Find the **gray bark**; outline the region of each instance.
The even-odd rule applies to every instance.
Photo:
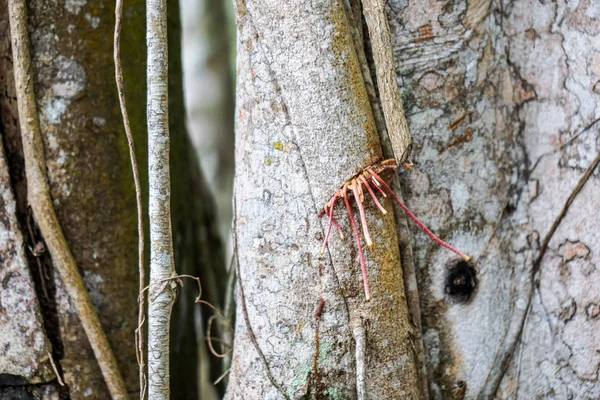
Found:
[[[171,314],[177,291],[177,281],[175,272],[171,223],[170,145],[168,101],[168,54],[167,31],[167,9],[166,0],[147,1],[146,35],[148,56],[147,67],[147,102],[148,148],[150,259],[150,278],[148,296],[148,395],[150,399],[170,399],[170,328]]]
[[[367,213],[375,243],[373,248],[365,250],[372,289],[372,302],[365,302],[360,266],[347,219],[339,202],[336,214],[348,239],[345,243],[333,236],[324,257],[319,254],[327,221],[318,220],[318,213],[335,190],[363,168],[381,159],[381,148],[343,2],[306,2],[290,4],[274,1],[237,1],[236,6],[238,33],[238,79],[236,105],[236,181],[235,188],[238,256],[240,267],[236,331],[231,381],[226,398],[262,399],[311,397],[354,398],[363,381],[369,398],[418,398],[417,368],[410,340],[411,330],[401,274],[399,253],[392,212],[384,217],[368,202]],[[365,356],[356,359],[351,326],[363,325],[366,333]],[[320,320],[312,315],[320,296],[326,301]],[[250,325],[243,319],[242,287]],[[250,328],[256,338],[256,347],[251,338]],[[356,375],[363,369],[365,376]]]
[[[475,260],[479,284],[470,301],[462,303],[448,293],[447,278],[450,264],[446,253],[429,245],[426,236],[414,229],[413,245],[419,277],[425,341],[433,398],[477,397],[518,398],[598,398],[599,341],[596,310],[600,293],[595,277],[599,254],[594,250],[599,226],[594,210],[599,207],[597,171],[589,180],[554,233],[543,256],[539,248],[581,176],[598,152],[598,58],[594,56],[600,48],[598,12],[591,2],[567,3],[461,1],[444,7],[438,2],[390,2],[389,15],[394,35],[395,53],[414,145],[415,169],[402,175],[407,204],[433,228],[466,251]],[[531,280],[534,263],[541,257],[539,272]],[[526,308],[535,283],[529,316]]]
[[[26,383],[46,382],[55,378],[48,358],[52,348],[44,330],[40,307],[36,295],[35,287],[25,254],[26,248],[23,236],[18,227],[16,202],[12,188],[3,146],[0,141],[0,216],[2,236],[0,243],[0,252],[3,266],[0,270],[0,280],[3,289],[0,298],[0,348],[4,349],[0,362],[0,383],[7,384],[12,376],[17,382]]]
[[[0,256],[2,264],[0,271],[0,281],[2,285],[0,300],[0,348],[4,349],[0,361],[0,384],[7,384],[11,378],[22,383],[32,383],[47,382],[55,378],[47,355],[52,349],[43,327],[43,320],[26,254],[26,240],[18,225],[16,194],[13,189],[4,147],[0,141]],[[15,89],[12,71],[7,3],[0,2],[0,45],[0,53],[8,56],[0,59],[0,84],[0,102],[1,134],[2,142],[19,131]],[[5,290],[9,287],[15,287],[14,291]]]
[[[398,76],[413,141],[414,170],[400,173],[406,204],[438,235],[473,257],[473,265],[457,261],[455,256],[432,244],[424,233],[411,225],[412,247],[421,302],[423,331],[431,397],[439,399],[488,398],[598,398],[600,291],[598,287],[598,218],[600,180],[596,169],[560,220],[561,211],[587,168],[594,165],[599,151],[600,21],[595,3],[462,1],[450,3],[415,1],[388,1],[388,12]],[[339,19],[329,24],[324,14],[335,20],[335,5],[286,5],[257,1],[238,4],[238,71],[236,147],[236,194],[240,267],[250,322],[275,379],[291,398],[315,394],[319,388],[309,378],[301,379],[315,346],[306,324],[316,327],[309,303],[338,284],[359,283],[353,256],[341,266],[342,250],[353,252],[354,245],[333,240],[329,247],[334,267],[308,250],[318,248],[323,227],[315,224],[316,209],[354,172],[349,165],[363,166],[352,150],[367,147],[358,132],[332,103],[356,116],[363,116],[346,97],[338,64],[353,77],[353,65],[339,47],[329,46],[330,30],[339,39]],[[283,398],[271,385],[239,312],[229,399],[257,393],[256,398]],[[356,398],[357,392],[348,389],[354,384],[354,354],[341,344],[321,357],[318,370],[345,372],[325,379],[329,397]],[[357,285],[354,293],[333,291],[345,299],[349,312],[338,314],[336,297],[328,297],[320,328],[335,333],[326,321],[336,321],[338,330],[345,333],[360,295]],[[369,398],[404,398],[388,387],[377,393],[375,373],[365,381]],[[387,317],[401,327],[406,315],[395,310],[387,315],[369,315],[378,325]],[[390,333],[370,323],[366,350],[372,352],[373,335]],[[380,297],[393,292],[379,281],[371,285]],[[378,234],[375,248],[390,239],[391,231]],[[384,269],[380,261],[371,258],[369,269]],[[378,363],[378,372],[386,371],[386,363]],[[335,368],[327,363],[338,356]]]

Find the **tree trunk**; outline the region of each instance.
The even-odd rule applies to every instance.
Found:
[[[600,21],[593,3],[460,1],[451,3],[389,0],[387,10],[400,85],[413,140],[413,170],[399,173],[407,204],[435,233],[473,257],[473,263],[464,262],[429,241],[427,236],[411,225],[412,247],[417,274],[430,396],[439,399],[484,398],[598,398],[600,300],[597,241],[599,196],[598,159],[600,72]],[[234,357],[228,398],[298,398],[305,397],[362,398],[355,385],[358,368],[351,328],[357,314],[367,321],[367,398],[408,398],[416,396],[418,349],[413,357],[401,276],[392,282],[383,277],[400,273],[395,232],[389,218],[380,219],[374,247],[366,252],[374,296],[371,304],[363,301],[354,244],[331,239],[326,258],[317,254],[326,225],[318,224],[317,212],[339,186],[361,168],[381,158],[369,104],[364,105],[364,85],[349,38],[347,18],[341,2],[284,5],[277,1],[236,1],[238,32],[238,70],[235,186],[238,257],[241,269]],[[312,314],[320,296],[326,300],[320,321]],[[367,207],[371,227],[379,220],[373,209]],[[394,381],[401,368],[401,385]],[[249,324],[243,320],[245,303]],[[378,104],[371,104],[377,118]],[[348,225],[341,228],[350,237]]]
[[[442,8],[438,2],[413,2],[407,5],[390,1],[389,15],[395,39],[394,48],[403,85],[414,148],[415,170],[402,175],[408,205],[448,240],[462,247],[475,259],[475,270],[451,262],[443,251],[427,245],[427,237],[413,230],[416,260],[432,394],[437,398],[449,398],[466,392],[466,398],[581,398],[598,398],[599,337],[597,332],[599,291],[595,267],[600,259],[594,248],[599,224],[594,211],[600,204],[597,171],[578,194],[563,220],[560,212],[582,176],[598,155],[598,52],[600,48],[598,11],[587,1],[576,6],[558,2],[459,2]]]
[[[235,3],[238,29],[238,60],[235,209],[237,246],[239,264],[237,321],[231,380],[226,399],[263,399],[311,397],[352,398],[365,392],[372,398],[418,398],[418,369],[411,341],[412,331],[405,297],[393,214],[381,217],[378,208],[367,206],[367,216],[376,245],[366,251],[368,273],[372,283],[372,300],[366,303],[358,258],[347,219],[339,202],[336,214],[348,239],[345,243],[333,237],[324,256],[319,254],[327,222],[318,218],[319,211],[341,185],[358,172],[382,158],[382,152],[345,8],[342,2],[313,2],[241,1]],[[385,201],[384,206],[390,210],[392,205]],[[321,310],[314,311],[322,300]]]
[[[59,220],[113,349],[132,398],[138,396],[137,362],[135,357],[134,332],[137,325],[137,246],[135,196],[127,146],[117,99],[112,56],[112,38],[114,23],[114,2],[90,2],[55,3],[29,2],[28,20],[36,95],[52,197]],[[0,222],[0,247],[2,291],[0,306],[0,341],[4,350],[0,355],[0,397],[54,398],[52,393],[60,393],[61,398],[108,398],[106,387],[87,338],[47,252],[43,253],[43,241],[28,210],[24,165],[15,94],[6,1],[0,1],[0,130],[4,150],[0,156]],[[199,275],[208,282],[214,282],[223,273],[221,247],[214,225],[212,202],[200,174],[183,125],[184,113],[179,52],[178,8],[175,2],[168,28],[173,28],[172,48],[170,117],[173,151],[180,155],[173,158],[173,224],[176,267],[179,273]],[[146,115],[145,78],[144,2],[125,2],[122,49],[125,89],[143,184],[147,193]],[[200,341],[195,332],[195,314],[200,311],[193,303],[198,293],[195,285],[186,283],[173,312],[173,376],[187,378],[175,381],[174,396],[183,393],[195,399],[197,363],[194,350]],[[220,304],[219,286],[208,283],[203,297]],[[49,357],[50,353],[65,383],[65,388],[58,385]]]

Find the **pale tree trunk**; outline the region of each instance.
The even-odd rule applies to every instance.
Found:
[[[114,25],[114,2],[28,2],[28,24],[33,64],[33,77],[52,199],[61,226],[109,340],[131,397],[136,399],[139,393],[134,338],[137,321],[137,243],[135,195],[127,146],[117,97],[112,56],[112,37]],[[0,397],[5,398],[82,398],[109,399],[105,383],[80,321],[47,252],[43,252],[43,240],[28,209],[25,173],[18,118],[6,1],[0,1],[0,130],[3,150],[0,159],[0,259],[0,339],[3,350],[0,354]],[[212,201],[197,167],[197,161],[186,136],[179,56],[178,6],[174,3],[168,26],[174,29],[170,71],[170,127],[173,151],[181,155],[170,162],[175,176],[172,183],[173,229],[176,268],[178,272],[199,275],[208,282],[203,296],[218,305],[223,289],[215,283],[222,272],[222,250],[214,224]],[[125,2],[121,52],[123,60],[125,89],[143,184],[147,188],[145,65],[144,1]],[[186,284],[174,308],[172,353],[176,362],[172,363],[173,393],[176,398],[196,398],[197,355],[193,349],[201,342],[194,329],[197,289],[194,284]],[[52,357],[66,386],[58,385],[48,354]]]
[[[471,272],[466,265],[450,265],[447,254],[427,244],[426,236],[413,231],[432,395],[436,398],[448,398],[466,392],[466,398],[538,398],[598,398],[599,330],[598,242],[599,179],[597,170],[577,196],[561,222],[561,211],[588,167],[597,162],[598,146],[600,31],[599,9],[590,2],[581,1],[578,5],[549,2],[462,2],[442,7],[440,2],[390,2],[389,19],[395,31],[394,44],[414,146],[415,170],[402,175],[408,203],[428,224],[474,257],[478,284],[471,295],[468,282]]]
[[[177,282],[174,261],[171,219],[170,148],[168,101],[168,55],[167,32],[167,11],[166,0],[149,0],[147,4],[146,32],[147,48],[147,113],[148,135],[149,209],[150,253],[150,278],[148,294],[148,395],[150,399],[170,399],[170,325],[172,309],[177,295]]]
[[[312,397],[351,398],[365,391],[371,398],[418,398],[418,369],[411,339],[413,331],[404,292],[399,250],[392,212],[382,218],[376,207],[367,206],[367,216],[376,245],[366,251],[368,273],[371,280],[371,301],[366,303],[358,259],[348,221],[339,202],[336,214],[347,237],[345,243],[334,237],[324,255],[319,254],[327,221],[318,219],[318,212],[340,186],[363,168],[381,160],[382,153],[347,14],[342,2],[314,2],[244,1],[235,2],[238,31],[238,77],[236,107],[236,161],[235,208],[237,248],[239,267],[236,333],[230,383],[226,399],[263,399]],[[325,308],[314,314],[321,297]],[[383,205],[392,210],[387,200]]]
[[[598,398],[600,295],[598,283],[599,182],[597,169],[599,143],[600,46],[598,8],[590,0],[577,3],[460,1],[451,3],[416,1],[388,1],[387,9],[398,76],[413,143],[413,170],[399,173],[407,204],[435,233],[473,257],[473,263],[464,262],[431,242],[418,228],[410,226],[419,293],[430,397],[438,399],[486,398]],[[236,124],[236,197],[237,241],[240,269],[236,341],[228,398],[294,398],[307,397],[357,398],[356,379],[358,369],[351,330],[356,311],[366,320],[367,398],[415,398],[418,339],[414,357],[407,330],[407,307],[399,285],[392,285],[382,275],[401,272],[394,229],[383,219],[372,250],[365,252],[372,282],[373,302],[364,304],[354,243],[332,238],[326,258],[317,254],[325,227],[315,216],[333,191],[371,160],[364,137],[370,137],[371,107],[359,108],[364,84],[347,44],[347,22],[341,3],[281,5],[278,1],[237,1],[238,77]],[[320,295],[327,301],[319,323],[312,312]],[[312,370],[317,326],[320,341],[317,374]],[[244,319],[241,288],[257,347]],[[402,364],[402,385],[395,385],[394,376]],[[399,229],[401,243],[406,243],[407,232]],[[396,308],[385,302],[396,299]],[[376,119],[379,105],[372,106]]]

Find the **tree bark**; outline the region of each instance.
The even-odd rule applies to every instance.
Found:
[[[473,257],[473,263],[464,262],[430,242],[427,236],[411,225],[412,253],[417,275],[430,394],[433,399],[492,398],[598,398],[598,325],[599,307],[597,233],[599,134],[600,28],[594,3],[454,1],[391,1],[386,4],[398,76],[413,141],[414,170],[399,173],[407,204],[435,233]],[[360,134],[372,130],[371,114],[348,99],[364,99],[362,77],[342,43],[347,33],[346,18],[338,18],[342,5],[293,4],[241,0],[236,3],[238,31],[238,80],[236,122],[236,216],[240,270],[238,309],[243,288],[249,325],[238,310],[235,350],[228,399],[255,394],[256,398],[309,397],[360,398],[363,387],[355,385],[357,370],[350,329],[355,309],[362,308],[356,258],[346,256],[355,246],[331,240],[328,259],[315,254],[323,229],[313,215],[343,181],[380,155]],[[403,395],[388,386],[378,386],[377,375],[386,371],[374,336],[409,340],[384,329],[388,319],[402,328],[407,318],[403,297],[402,306],[383,315],[369,308],[366,393],[369,398],[403,398],[415,395],[416,375],[412,354]],[[374,253],[385,246],[388,256],[396,250],[394,232],[385,221],[373,251],[367,253],[369,269],[381,279],[371,285],[378,292],[374,300],[398,293],[396,286],[384,284],[380,275],[387,267]],[[317,374],[313,374],[310,364],[318,326],[320,342]],[[321,295],[327,304],[320,322],[311,314]],[[354,128],[349,114],[367,123]],[[334,350],[323,350],[324,332],[328,332],[326,341]],[[253,346],[251,328],[259,346]]]
[[[456,279],[468,278],[472,272],[466,265],[458,266],[440,248],[429,246],[427,237],[413,228],[413,245],[418,273],[431,392],[434,398],[598,398],[597,372],[599,363],[596,306],[600,292],[594,281],[599,258],[594,249],[599,224],[593,210],[600,204],[597,196],[599,181],[597,172],[589,179],[554,232],[549,231],[573,190],[598,153],[598,77],[598,19],[588,15],[595,12],[589,1],[576,6],[562,2],[457,2],[443,6],[440,2],[390,1],[388,13],[394,36],[394,48],[413,141],[415,169],[401,175],[408,205],[444,238],[463,248],[475,260],[475,289],[471,292],[467,285],[455,285]]]
[[[29,26],[36,96],[52,198],[58,218],[116,356],[130,395],[137,398],[138,386],[134,339],[137,297],[137,246],[135,196],[126,139],[123,130],[114,78],[111,38],[114,26],[114,3],[88,2],[55,3],[28,2]],[[36,398],[109,398],[102,376],[79,321],[47,253],[34,258],[31,249],[44,242],[28,212],[24,163],[18,124],[6,1],[0,1],[0,128],[6,163],[0,166],[1,201],[0,206],[0,236],[9,239],[0,241],[2,290],[0,332],[3,348],[9,340],[11,352],[0,354],[0,396]],[[171,161],[175,176],[173,183],[175,261],[178,272],[201,276],[207,283],[203,296],[218,305],[222,292],[219,285],[211,285],[223,271],[221,244],[215,229],[211,198],[203,181],[183,125],[184,113],[179,54],[178,6],[175,2],[169,29],[174,26],[171,78],[170,120],[174,151],[182,155]],[[144,2],[125,2],[122,47],[125,89],[141,172],[147,169],[146,140]],[[173,321],[173,375],[181,380],[175,379],[174,397],[183,392],[195,399],[197,362],[193,348],[201,342],[195,331],[195,315],[200,309],[193,303],[198,294],[195,285],[187,284],[176,305]],[[63,388],[57,382],[47,352],[52,356],[66,384]],[[142,173],[142,184],[147,197],[147,175]],[[222,368],[217,364],[215,374]]]
[[[343,242],[333,237],[324,256],[319,254],[327,221],[319,221],[318,214],[325,203],[346,180],[382,158],[377,131],[350,30],[347,13],[342,2],[306,2],[287,4],[276,1],[237,1],[235,5],[238,30],[238,80],[236,104],[236,182],[235,186],[237,251],[240,268],[235,345],[230,381],[226,398],[354,398],[363,391],[371,398],[419,398],[417,368],[410,340],[412,333],[405,296],[393,215],[381,217],[377,208],[367,205],[367,215],[376,245],[366,251],[367,265],[372,284],[372,301],[365,302],[358,258],[352,239]],[[353,238],[346,218],[340,207],[336,215],[347,237]],[[317,317],[313,310],[324,299],[324,307]]]

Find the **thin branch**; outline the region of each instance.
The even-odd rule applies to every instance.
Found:
[[[213,383],[214,386],[218,385],[230,372],[230,368],[227,368],[225,372],[221,373],[223,374],[217,378]]]
[[[175,276],[170,204],[170,141],[168,119],[168,55],[167,32],[167,7],[166,0],[148,0],[146,4],[147,76],[148,169],[149,185],[150,253],[150,280],[148,298],[148,398],[153,399],[170,399],[170,322],[172,309],[176,298],[177,286],[176,280],[167,281],[161,287],[158,283]]]
[[[594,171],[600,162],[600,153],[598,153],[594,160],[591,163],[569,196],[559,214],[554,221],[550,229],[544,238],[541,245],[539,255],[533,266],[532,275],[532,281],[533,279],[533,275],[539,270],[542,259],[548,247],[550,241],[569,209],[571,205]]]
[[[366,333],[362,322],[360,319],[356,319],[353,323],[352,330],[353,337],[355,341],[355,352],[356,374],[356,378],[357,400],[367,400],[366,391],[366,350],[367,346],[366,341]]]
[[[124,91],[122,67],[120,57],[120,39],[122,23],[123,9],[123,0],[116,0],[115,12],[114,53],[115,76],[121,112],[126,135],[128,142],[131,163],[135,188],[136,196],[138,227],[138,261],[139,281],[138,328],[142,334],[136,334],[136,354],[139,368],[140,400],[145,399],[146,384],[147,384],[145,372],[145,353],[143,329],[145,310],[145,297],[142,292],[146,284],[144,254],[144,244],[145,236],[144,232],[142,192],[133,136],[128,115]]]
[[[398,165],[411,166],[410,157],[411,139],[396,78],[396,68],[391,43],[391,35],[385,11],[385,0],[362,0],[363,6],[363,11],[368,28],[372,49],[376,72],[377,83],[381,99],[381,103],[388,133]]]
[[[55,213],[46,174],[46,168],[44,148],[36,106],[29,40],[27,32],[27,8],[24,0],[10,0],[9,5],[9,15],[15,80],[27,181],[28,200],[41,233],[51,254],[52,259],[85,331],[113,399],[129,399],[128,394],[114,356],[81,276]]]
[[[56,364],[51,353],[52,352],[47,352],[51,366],[59,384],[59,385],[64,387],[66,385],[65,384],[59,372]]]
[[[579,132],[569,139],[564,143],[554,149],[544,153],[539,156],[529,171],[530,175],[534,171],[535,171],[540,162],[546,157],[550,155],[555,154],[560,151],[569,146],[574,142],[582,135],[588,131],[592,128],[599,122],[600,122],[600,118],[597,118],[590,123],[586,126]]]
[[[532,269],[530,275],[530,282],[526,291],[527,303],[526,308],[513,317],[509,329],[497,354],[496,358],[483,386],[477,398],[481,400],[491,398],[494,396],[504,376],[517,344],[521,337],[525,323],[532,301],[534,291],[536,274],[540,269],[543,258],[548,248],[549,243],[561,222],[567,213],[572,203],[585,185],[600,162],[600,153],[598,153],[578,182],[566,201],[543,240],[537,257],[533,263]]]

